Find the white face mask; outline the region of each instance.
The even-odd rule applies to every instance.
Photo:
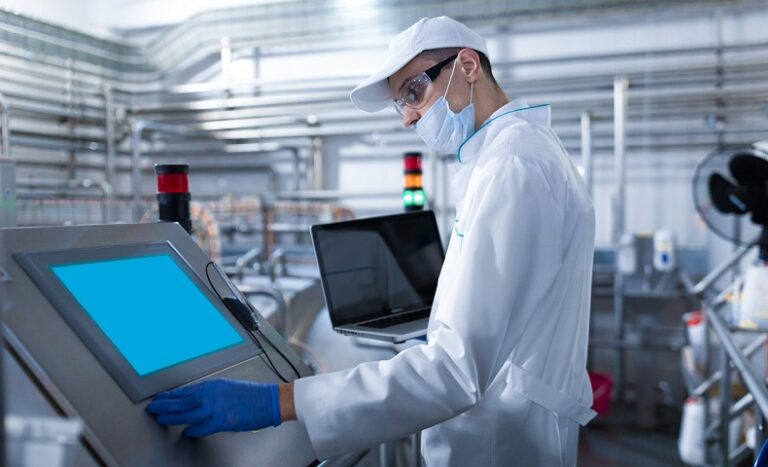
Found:
[[[446,97],[449,88],[456,68],[457,59],[454,63],[445,93],[436,101],[422,118],[415,125],[416,133],[420,136],[427,146],[440,153],[455,154],[462,143],[474,133],[475,114],[474,107],[472,102],[473,92],[473,83],[470,84],[470,95],[469,104],[458,113],[454,113],[449,107]]]

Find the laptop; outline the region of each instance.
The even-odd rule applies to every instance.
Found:
[[[444,253],[434,213],[430,211],[415,212],[311,226],[311,235],[320,272],[323,291],[334,330],[342,334],[394,342],[401,342],[425,335],[432,304],[444,258]]]

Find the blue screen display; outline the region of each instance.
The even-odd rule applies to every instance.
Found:
[[[144,376],[241,343],[243,338],[168,254],[52,266],[53,272],[140,376]]]

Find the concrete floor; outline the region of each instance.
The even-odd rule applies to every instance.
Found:
[[[614,402],[608,415],[599,416],[588,425],[580,430],[579,457],[579,467],[663,467],[685,466],[678,454],[679,412],[670,408],[656,410],[655,417],[658,421],[658,426],[653,429],[638,428],[635,421],[637,415],[635,406],[631,404],[622,404]]]
[[[679,459],[677,447],[677,437],[676,433],[642,430],[630,427],[588,426],[580,431],[579,462],[579,467],[627,467],[686,466]]]

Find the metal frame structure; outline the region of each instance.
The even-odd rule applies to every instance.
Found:
[[[614,165],[615,191],[613,201],[613,226],[613,238],[615,249],[617,253],[620,240],[626,229],[625,211],[626,203],[626,167],[625,162],[627,149],[626,134],[629,80],[625,77],[616,77],[613,85],[614,95]],[[616,266],[614,276],[614,292],[613,296],[614,320],[614,338],[617,343],[624,341],[624,276],[618,266],[619,255],[615,254],[616,260]],[[618,400],[623,399],[625,378],[624,351],[623,346],[617,346],[615,353],[614,375],[615,379],[615,393]]]
[[[9,106],[4,96],[0,93],[0,137],[1,141],[0,146],[1,151],[0,154],[7,157],[10,156],[10,128]]]
[[[739,330],[726,321],[722,315],[722,310],[728,303],[727,297],[734,292],[737,282],[720,291],[716,290],[716,283],[728,273],[737,270],[742,259],[756,247],[757,241],[749,245],[739,248],[726,260],[695,285],[683,275],[684,282],[687,292],[692,296],[705,300],[704,312],[706,324],[718,339],[719,345],[719,368],[694,390],[691,395],[703,398],[705,405],[704,428],[708,447],[712,442],[718,445],[719,458],[716,464],[726,467],[736,465],[749,456],[749,449],[744,443],[731,452],[729,444],[729,436],[730,422],[748,409],[754,407],[756,418],[756,434],[754,458],[765,438],[765,434],[762,421],[768,416],[768,390],[765,377],[756,375],[751,368],[747,359],[758,350],[765,348],[767,337],[763,334],[757,334],[753,342],[743,348],[736,344],[732,333]],[[731,393],[731,375],[734,370],[749,392],[734,403]],[[715,420],[710,419],[710,403],[709,390],[719,383],[719,417]],[[711,367],[710,344],[710,334],[707,332],[705,342],[706,356],[705,371],[710,371]]]

